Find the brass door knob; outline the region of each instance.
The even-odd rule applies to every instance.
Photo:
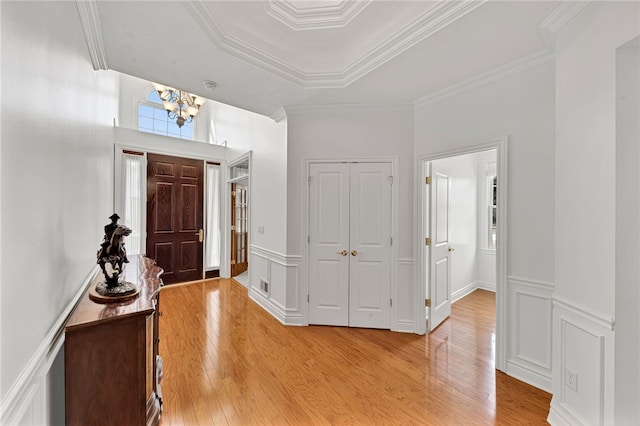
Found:
[[[455,251],[455,248],[451,247],[450,248],[449,246],[448,251],[451,252]]]
[[[345,249],[346,250],[338,251],[337,254],[341,254],[342,256],[346,256],[348,255],[348,251]]]
[[[357,256],[358,252],[356,250],[352,250],[351,255],[353,256]]]

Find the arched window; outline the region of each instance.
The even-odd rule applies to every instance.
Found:
[[[161,99],[156,91],[152,90],[145,101],[138,102],[138,130],[140,131],[162,135],[189,140],[194,140],[194,122],[189,123],[185,123],[182,127],[178,127],[175,120],[170,120],[165,109],[163,108]]]

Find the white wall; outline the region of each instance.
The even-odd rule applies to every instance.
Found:
[[[467,91],[452,95],[436,102],[421,102],[415,111],[415,156],[435,155],[455,149],[464,148],[489,142],[508,136],[508,190],[507,317],[507,339],[506,369],[510,374],[544,389],[550,389],[551,373],[551,295],[554,279],[554,70],[554,63],[548,62]]]
[[[302,263],[306,238],[303,224],[306,219],[303,212],[304,194],[303,187],[308,184],[304,162],[311,159],[340,159],[399,158],[399,167],[394,178],[394,189],[398,195],[399,228],[394,238],[398,251],[398,264],[394,266],[398,280],[398,293],[394,295],[395,323],[392,328],[407,331],[414,331],[413,293],[414,289],[413,270],[413,157],[412,153],[413,131],[413,112],[410,106],[336,106],[312,108],[287,108],[288,134],[287,253]],[[302,271],[296,289],[295,312],[306,312],[307,282],[306,272]]]
[[[615,335],[615,420],[617,424],[640,424],[640,333],[640,314],[638,308],[640,304],[640,244],[640,145],[640,37],[636,37],[632,42],[627,43],[617,50],[616,59],[616,257],[615,312],[616,324]]]
[[[599,424],[613,424],[614,398],[614,341],[613,328],[615,312],[616,180],[615,160],[616,138],[616,49],[640,32],[640,2],[591,2],[582,12],[558,32],[556,38],[556,136],[555,220],[556,286],[554,296],[554,367],[552,408],[549,419],[552,424],[576,423]],[[571,389],[567,382],[567,368],[578,374],[578,390]]]
[[[51,378],[61,376],[48,373],[63,340],[55,334],[60,331],[70,304],[95,266],[95,254],[103,235],[103,228],[112,212],[112,167],[113,119],[118,113],[118,79],[114,73],[92,70],[75,2],[2,2],[1,24],[2,38],[2,155],[1,159],[2,191],[1,320],[0,338],[2,350],[0,390],[2,395],[2,424],[45,424],[50,415],[50,389],[60,389],[59,384],[50,383]]]
[[[451,294],[454,301],[476,289],[478,278],[478,245],[477,241],[478,229],[477,211],[478,205],[478,187],[477,154],[468,154],[432,161],[432,169],[448,175],[450,179],[449,211],[450,237],[450,246],[456,250],[451,253]]]

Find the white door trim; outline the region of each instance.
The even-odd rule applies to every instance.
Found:
[[[397,274],[398,252],[397,234],[399,213],[398,208],[399,201],[398,181],[399,161],[398,157],[373,157],[369,158],[355,157],[345,158],[302,158],[302,165],[304,172],[302,206],[302,235],[303,259],[301,276],[304,281],[300,287],[302,291],[299,298],[302,314],[302,325],[309,325],[309,306],[308,302],[309,288],[309,245],[307,241],[309,234],[309,190],[308,179],[311,163],[357,162],[366,163],[386,162],[391,164],[394,181],[392,187],[391,237],[393,241],[391,248],[391,297],[394,302],[398,300],[398,283]],[[397,303],[393,303],[391,310],[391,322],[390,326],[392,331],[398,330],[397,321]]]
[[[486,143],[417,157],[415,173],[417,207],[415,248],[419,265],[416,269],[415,288],[415,321],[417,334],[425,334],[426,330],[424,301],[426,293],[426,262],[428,258],[428,252],[425,245],[424,240],[428,236],[428,225],[426,221],[429,212],[425,208],[425,201],[429,199],[424,179],[427,175],[427,164],[431,161],[461,155],[496,149],[497,155],[498,199],[497,214],[499,218],[497,222],[496,275],[496,335],[495,366],[498,370],[506,371],[507,347],[507,264],[507,239],[508,173],[508,136]]]

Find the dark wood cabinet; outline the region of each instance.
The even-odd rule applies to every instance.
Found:
[[[65,405],[67,425],[154,425],[159,423],[162,402],[159,380],[161,376],[161,360],[158,353],[158,323],[162,269],[157,266],[153,260],[142,256],[131,256],[126,271],[127,280],[138,284],[140,292],[134,299],[116,303],[96,303],[89,296],[89,292],[103,276],[99,272],[72,313],[65,327]]]

